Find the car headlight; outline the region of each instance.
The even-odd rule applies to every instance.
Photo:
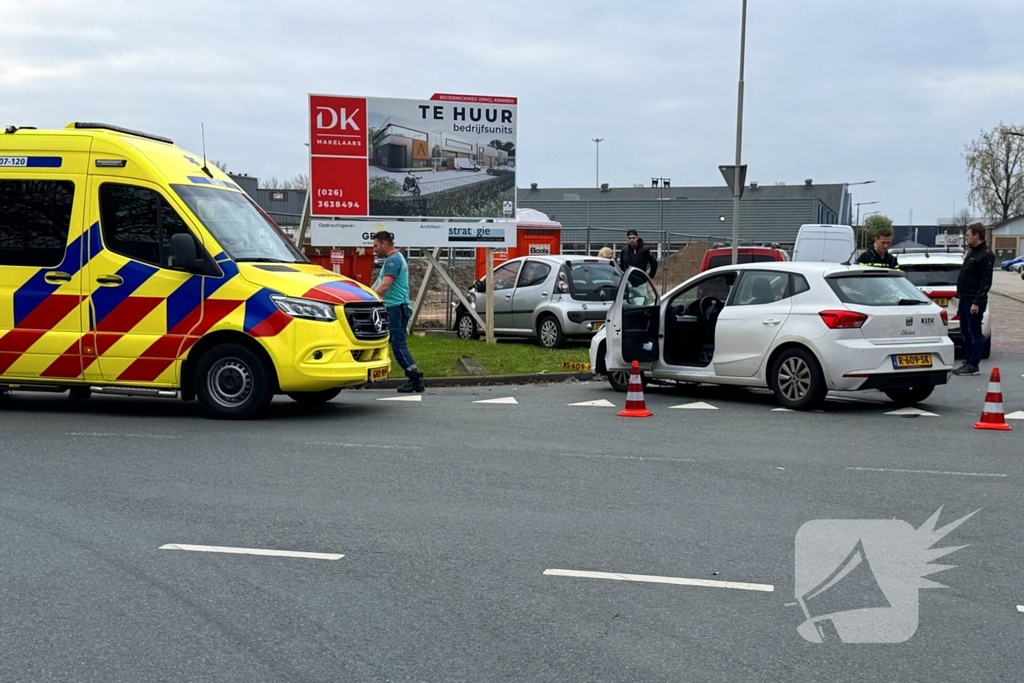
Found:
[[[294,318],[330,322],[338,320],[333,305],[307,299],[274,295],[270,298],[282,312]]]

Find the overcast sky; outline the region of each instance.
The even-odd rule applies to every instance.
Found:
[[[724,184],[716,166],[734,161],[741,0],[648,0],[644,2],[556,0],[442,0],[228,1],[0,0],[0,124],[62,127],[73,120],[99,120],[167,135],[188,149],[201,152],[200,122],[205,123],[208,157],[225,161],[230,171],[285,179],[307,170],[307,94],[311,92],[421,98],[443,91],[519,97],[518,184],[551,187],[594,186],[596,137],[600,137],[601,181],[624,187],[664,175],[676,186]],[[874,185],[851,188],[856,202],[879,201],[861,211],[882,210],[898,224],[934,222],[966,204],[967,185],[962,156],[964,142],[1000,122],[1024,124],[1024,3],[1020,0],[749,0],[743,156],[749,179],[763,184],[876,180]]]

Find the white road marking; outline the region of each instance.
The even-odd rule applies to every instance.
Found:
[[[1024,420],[1024,411],[1016,411],[1016,412],[1005,415],[1003,419],[1012,420]]]
[[[180,439],[180,436],[168,435],[143,434],[127,433],[109,433],[87,432],[70,432],[65,435],[77,436],[98,437],[121,437],[140,438],[163,439]]]
[[[518,405],[517,400],[513,397],[506,397],[504,398],[490,399],[484,400],[474,401],[474,403],[479,404],[487,404],[510,405]]]
[[[862,467],[846,467],[845,470],[858,471],[865,471],[895,473],[913,473],[963,476],[996,477],[1005,478],[1009,475],[997,473],[982,473],[966,472],[944,471],[918,470]]]
[[[889,412],[885,415],[906,416],[911,415],[933,417],[940,417],[936,414],[915,408],[909,407]]]
[[[605,399],[601,399],[599,400],[568,404],[570,406],[598,407],[614,407],[616,405]]]
[[[568,457],[576,457],[590,459],[615,459],[622,460],[645,461],[672,462],[681,462],[692,463],[697,461],[691,459],[684,459],[655,457],[633,456],[602,455],[596,454],[578,454],[564,453],[563,456]]]
[[[670,409],[683,409],[706,410],[718,410],[718,408],[705,402],[694,402],[696,403],[684,404],[670,407]]]
[[[775,586],[767,584],[760,584],[671,577],[585,571],[554,569],[546,569],[543,575],[581,578],[608,579],[613,580],[656,583],[702,587],[721,588],[766,592],[773,592]]]
[[[421,402],[422,397],[418,394],[414,395],[408,396],[402,396],[386,398],[379,398],[375,400],[379,401],[385,401],[408,402]]]
[[[343,558],[343,554],[320,553],[293,551],[256,549],[180,544],[166,544],[158,549],[165,550],[177,550],[218,553],[241,554],[309,559],[336,560]]]
[[[1018,611],[1022,613],[1024,613],[1024,605],[1018,605],[1017,608]]]
[[[778,408],[772,409],[772,412],[795,412],[790,409],[782,407]]]
[[[304,445],[315,446],[345,447],[348,448],[373,449],[404,450],[423,450],[423,447],[413,446],[388,445],[384,444],[363,444],[343,442],[305,442]]]

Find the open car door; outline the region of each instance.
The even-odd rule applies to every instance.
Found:
[[[605,362],[608,370],[628,370],[634,360],[638,361],[642,369],[647,369],[660,358],[660,295],[655,285],[645,272],[631,266],[621,279],[616,297],[609,311]]]

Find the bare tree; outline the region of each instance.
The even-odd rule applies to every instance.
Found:
[[[1018,127],[1007,126],[1001,123],[989,131],[982,131],[979,137],[965,145],[964,157],[967,167],[971,189],[968,197],[971,204],[989,219],[1004,220],[1024,213],[1024,138],[1010,133],[1023,131]]]
[[[283,189],[307,190],[309,186],[309,176],[306,174],[298,174],[292,179],[284,182]]]
[[[975,222],[976,222],[972,215],[971,210],[967,207],[963,207],[957,211],[953,219],[953,224],[958,228],[960,232],[964,232],[967,226]]]
[[[271,190],[284,189],[281,182],[275,177],[270,177],[272,178],[261,180],[259,188],[266,190]]]
[[[221,171],[228,174],[228,168],[227,163],[219,160],[213,159],[215,160],[211,160],[211,163],[221,170]]]

